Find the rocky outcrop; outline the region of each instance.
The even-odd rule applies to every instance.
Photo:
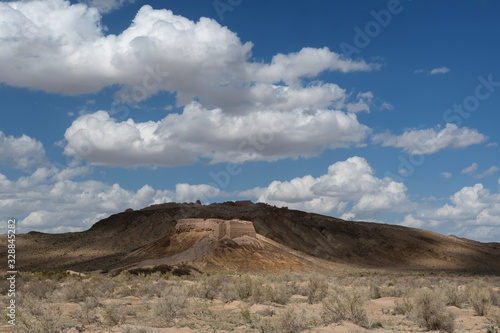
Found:
[[[256,232],[252,222],[235,219],[230,220],[214,219],[207,219],[194,218],[190,219],[180,219],[175,227],[175,232],[179,233],[184,232],[197,232],[208,231],[216,238],[220,239],[225,238],[233,239],[245,236],[256,238]]]

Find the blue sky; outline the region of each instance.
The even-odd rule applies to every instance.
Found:
[[[229,0],[154,1],[100,0],[77,1],[41,0],[0,2],[0,95],[3,104],[0,125],[0,204],[3,220],[16,217],[22,231],[62,232],[84,230],[102,218],[130,207],[136,209],[165,201],[192,202],[198,199],[205,203],[247,199],[349,219],[401,224],[483,241],[500,241],[500,178],[499,165],[500,47],[498,42],[500,3],[493,1],[310,1],[306,2]]]

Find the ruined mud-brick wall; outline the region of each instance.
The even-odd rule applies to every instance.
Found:
[[[247,236],[255,238],[256,234],[255,229],[252,222],[239,220],[235,219],[231,220],[211,219],[200,219],[195,218],[191,219],[180,219],[175,227],[176,232],[196,232],[209,231],[217,238],[227,237],[232,239],[244,236]]]
[[[225,221],[226,230],[225,234],[231,239],[245,236],[249,236],[255,238],[256,238],[256,232],[252,222],[239,220],[232,220],[228,221]],[[223,237],[218,237],[221,238]]]

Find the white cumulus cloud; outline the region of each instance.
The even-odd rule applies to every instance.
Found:
[[[10,180],[4,175],[0,173],[0,209],[4,217],[14,217],[19,219],[19,232],[26,232],[33,230],[48,232],[62,232],[86,230],[94,223],[101,219],[129,208],[138,209],[154,204],[173,201],[182,202],[193,202],[199,199],[205,202],[210,199],[227,196],[223,191],[208,185],[200,185],[178,184],[174,190],[159,190],[146,185],[135,191],[125,189],[118,184],[109,184],[98,181],[90,180],[76,181],[71,179],[77,176],[86,174],[90,172],[88,167],[79,166],[60,169],[53,167],[41,167],[28,176],[20,177],[16,180]]]
[[[313,113],[297,110],[290,112],[261,111],[245,115],[227,115],[219,109],[206,110],[198,103],[190,103],[181,114],[170,114],[161,121],[137,123],[130,119],[126,121],[118,122],[103,111],[81,116],[75,120],[65,133],[66,144],[64,152],[68,155],[78,157],[97,165],[132,167],[133,166],[150,165],[170,166],[191,164],[201,158],[209,159],[211,163],[257,161],[273,161],[283,158],[311,157],[318,154],[325,149],[354,146],[361,143],[370,132],[369,128],[359,123],[355,115],[333,110],[319,110]]]
[[[406,152],[410,154],[432,154],[444,149],[453,148],[463,148],[484,142],[488,137],[480,133],[475,129],[470,129],[466,127],[460,128],[454,124],[448,123],[445,127],[439,130],[434,128],[420,130],[414,129],[407,130],[401,135],[395,135],[388,132],[374,135],[372,137],[372,142],[382,144],[382,146],[387,146],[401,148]]]
[[[484,188],[483,184],[478,183],[473,186],[464,187],[449,198],[449,202],[440,207],[435,208],[423,207],[417,211],[406,216],[402,224],[409,226],[415,226],[421,228],[445,228],[451,233],[464,237],[486,241],[492,241],[497,240],[500,236],[500,193],[491,193],[489,189]]]
[[[365,159],[357,156],[331,165],[328,169],[328,173],[316,178],[309,175],[293,179],[289,181],[274,181],[266,187],[246,191],[240,194],[256,197],[260,201],[279,206],[287,206],[295,209],[299,209],[327,214],[335,214],[354,219],[371,218],[382,212],[391,211],[406,211],[411,205],[406,195],[407,189],[404,184],[396,182],[389,177],[379,178],[374,175],[374,171]]]
[[[321,83],[313,87],[302,86],[301,79],[313,77],[324,71],[331,70],[344,72],[373,70],[378,66],[348,59],[326,48],[304,48],[295,53],[275,55],[269,64],[250,61],[252,42],[242,43],[236,34],[212,19],[202,18],[195,22],[166,10],[156,10],[147,4],[140,9],[129,27],[119,34],[106,34],[101,24],[101,15],[97,9],[81,3],[75,4],[62,0],[32,0],[34,1],[0,2],[0,81],[12,86],[24,87],[71,95],[97,92],[108,86],[119,85],[123,88],[117,95],[119,99],[141,101],[160,91],[176,92],[178,106],[184,106],[196,99],[206,107],[218,107],[229,113],[248,112],[256,108],[260,110],[281,106],[285,110],[298,106],[315,108],[328,106],[335,100],[345,98],[345,93],[335,85]],[[120,5],[125,1],[90,0],[90,4],[99,7],[101,11]]]
[[[42,143],[37,140],[25,135],[17,138],[12,136],[7,136],[2,132],[0,130],[0,164],[2,164],[15,169],[27,169],[36,166],[44,165],[47,161]]]
[[[134,0],[82,0],[84,1],[80,1],[89,5],[89,7],[93,7],[97,8],[100,13],[108,13],[124,6],[129,3],[133,3],[136,1]]]

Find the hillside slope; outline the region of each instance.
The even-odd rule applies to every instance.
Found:
[[[178,220],[188,218],[238,219],[252,222],[257,233],[263,242],[282,247],[282,251],[291,251],[334,264],[368,268],[468,270],[475,271],[500,271],[500,243],[487,244],[412,228],[376,223],[346,221],[331,217],[248,202],[228,202],[208,205],[171,203],[151,206],[137,211],[128,210],[97,222],[89,230],[77,233],[54,234],[31,233],[17,236],[18,266],[20,270],[68,269],[81,270],[111,269],[132,264],[136,258],[129,254],[171,234]],[[208,265],[213,269],[217,268],[217,258],[225,258],[225,262],[232,259],[228,252],[218,247],[210,259],[214,264]],[[268,255],[272,252],[268,246]]]

